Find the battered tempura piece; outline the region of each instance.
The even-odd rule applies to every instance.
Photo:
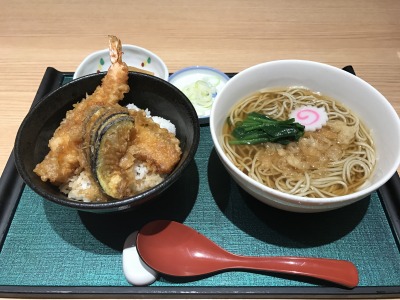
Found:
[[[50,151],[41,163],[37,165],[34,171],[44,181],[49,181],[55,185],[60,186],[60,190],[75,200],[94,201],[106,201],[111,198],[119,199],[136,194],[157,184],[163,180],[164,176],[172,171],[180,158],[181,152],[178,139],[172,134],[158,125],[141,110],[133,112],[117,104],[129,90],[128,79],[128,66],[122,62],[122,48],[120,40],[114,36],[109,36],[109,43],[110,55],[112,64],[101,83],[93,93],[75,105],[73,109],[69,111],[49,142]]]
[[[86,117],[85,112],[89,111],[92,106],[107,106],[115,104],[123,98],[124,94],[129,91],[128,78],[128,67],[122,60],[122,47],[121,42],[116,36],[109,36],[109,45],[111,61],[112,64],[103,80],[101,85],[97,87],[95,91],[80,102],[74,105],[74,109],[68,111],[65,118],[55,132],[49,143],[50,151],[43,161],[36,166],[34,172],[40,176],[43,181],[49,181],[57,185],[65,182],[73,175],[79,172],[79,167],[84,165],[83,156],[81,149],[83,124]]]
[[[149,118],[146,117],[143,111],[129,113],[135,118],[135,132],[134,143],[129,147],[127,152],[131,154],[133,157],[142,161],[147,161],[150,167],[153,166],[158,173],[165,174],[171,173],[180,157],[181,153],[179,142],[168,130],[161,128]]]

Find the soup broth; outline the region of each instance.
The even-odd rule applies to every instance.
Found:
[[[354,192],[368,180],[375,166],[375,151],[372,138],[368,130],[356,115],[336,100],[304,88],[292,87],[288,88],[264,90],[242,100],[231,111],[223,128],[223,148],[230,159],[242,172],[263,184],[286,193],[300,196],[318,198],[341,196]],[[236,124],[240,124],[250,112],[257,112],[277,120],[286,120],[290,118],[290,113],[295,109],[304,106],[310,106],[324,109],[328,118],[327,122],[321,128],[314,131],[305,131],[304,135],[297,141],[285,145],[269,142],[252,145],[238,145],[229,143],[234,139],[231,133]]]

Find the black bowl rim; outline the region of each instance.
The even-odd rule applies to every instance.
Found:
[[[153,80],[158,81],[172,89],[184,99],[186,99],[185,103],[188,114],[194,126],[193,140],[186,159],[179,165],[159,184],[137,195],[119,200],[104,202],[88,202],[71,200],[60,198],[44,192],[33,184],[26,170],[22,165],[20,159],[18,159],[20,152],[21,135],[24,129],[25,125],[30,119],[37,109],[38,109],[54,94],[73,85],[77,82],[85,80],[92,77],[104,77],[107,72],[102,72],[83,76],[73,80],[57,88],[43,97],[35,104],[31,108],[23,120],[18,130],[15,141],[14,148],[14,159],[17,170],[25,183],[38,194],[44,198],[58,204],[71,208],[96,212],[107,211],[120,211],[135,206],[152,199],[158,196],[177,180],[188,165],[193,160],[199,144],[200,136],[200,126],[197,114],[194,107],[188,98],[176,87],[167,81],[151,75],[137,72],[129,72],[129,76],[135,76],[151,78]]]

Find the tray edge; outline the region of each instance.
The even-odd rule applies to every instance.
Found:
[[[6,237],[6,236],[22,192],[25,184],[16,169],[14,161],[14,151],[13,149],[0,178],[0,253]],[[54,68],[48,67],[45,71],[43,78],[34,98],[30,109],[36,105],[44,96],[56,88],[60,85],[65,75]]]

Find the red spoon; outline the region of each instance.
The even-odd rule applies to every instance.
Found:
[[[187,226],[177,222],[165,220],[158,220],[146,224],[139,232],[137,238],[137,248],[141,257],[147,265],[163,274],[175,276],[198,276],[225,270],[242,269],[274,272],[306,276],[329,281],[350,288],[355,287],[358,283],[358,273],[356,268],[351,262],[331,259],[298,257],[249,257],[236,255],[226,251],[198,232]]]

